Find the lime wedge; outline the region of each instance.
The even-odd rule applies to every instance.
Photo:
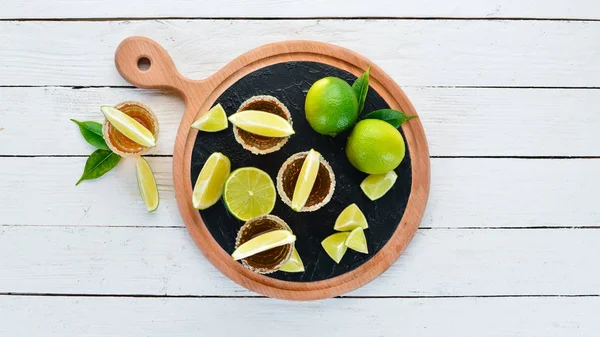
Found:
[[[212,154],[207,160],[201,170],[194,187],[192,200],[195,208],[202,210],[209,208],[218,201],[222,194],[224,183],[230,172],[230,161],[224,154],[216,152]]]
[[[213,107],[192,124],[191,127],[202,131],[209,132],[215,132],[224,130],[228,127],[228,123],[226,114],[223,108],[220,103]]]
[[[242,244],[233,252],[232,256],[234,260],[239,260],[273,248],[289,244],[295,241],[297,237],[287,230],[275,230],[257,236]]]
[[[107,120],[120,132],[125,136],[137,144],[148,147],[153,147],[157,144],[155,138],[151,131],[150,131],[137,121],[119,110],[109,106],[101,106],[101,110]]]
[[[361,211],[356,204],[351,204],[342,211],[336,220],[334,227],[335,230],[342,231],[349,231],[353,230],[358,227],[365,229],[369,227],[366,219],[364,215]]]
[[[364,179],[360,186],[366,196],[371,200],[376,200],[380,198],[386,194],[392,187],[395,183],[397,178],[396,172],[392,170],[384,174],[369,175],[368,177]]]
[[[329,256],[337,263],[339,263],[344,255],[347,249],[345,243],[350,233],[348,232],[342,232],[340,233],[336,233],[331,235],[322,241],[321,244]]]
[[[303,272],[305,271],[303,263],[296,249],[294,248],[292,255],[288,261],[280,268],[281,271],[288,272]]]
[[[159,196],[157,187],[154,175],[149,164],[145,158],[144,160],[141,156],[136,158],[136,173],[139,189],[143,200],[149,213],[156,210],[159,204]]]
[[[229,121],[236,126],[246,131],[257,135],[269,137],[286,137],[295,133],[290,123],[286,119],[274,114],[266,112],[254,110],[246,110],[235,113],[229,117]]]
[[[344,244],[349,248],[361,253],[368,254],[368,249],[366,239],[363,228],[358,227],[351,231]]]
[[[307,201],[311,192],[317,177],[320,165],[320,153],[311,149],[308,153],[304,161],[295,186],[292,201],[292,209],[298,212],[303,208]]]
[[[268,214],[273,210],[276,200],[276,193],[274,183],[267,173],[257,168],[251,167],[245,167],[233,171],[225,183],[223,199],[227,208],[232,215],[244,222],[256,217]]]

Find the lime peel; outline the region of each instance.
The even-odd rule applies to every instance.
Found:
[[[156,140],[151,131],[146,128],[140,123],[118,109],[108,106],[101,106],[101,111],[109,122],[120,132],[125,136],[137,144],[148,147],[154,147],[156,144]]]
[[[287,230],[275,230],[257,236],[239,246],[232,254],[232,258],[235,260],[240,260],[259,253],[281,246],[292,243],[296,240],[296,236]]]

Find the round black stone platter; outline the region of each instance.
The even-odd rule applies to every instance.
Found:
[[[221,152],[231,160],[232,170],[249,166],[260,168],[269,174],[274,182],[280,167],[289,156],[312,148],[320,152],[333,168],[336,178],[336,187],[332,200],[318,211],[299,213],[295,212],[278,198],[273,213],[287,222],[297,237],[296,248],[305,265],[305,273],[276,272],[267,276],[288,281],[307,282],[324,280],[338,276],[359,267],[377,253],[393,235],[405,211],[411,188],[411,162],[408,147],[405,158],[396,170],[398,177],[396,184],[385,196],[376,201],[370,201],[358,186],[367,175],[355,169],[347,159],[344,150],[349,131],[333,137],[317,134],[306,121],[304,110],[305,96],[312,84],[323,77],[332,76],[341,78],[352,84],[357,77],[345,71],[322,63],[298,61],[274,64],[255,71],[245,76],[223,92],[214,104],[221,103],[228,115],[235,113],[242,102],[255,95],[272,95],[287,106],[292,116],[295,133],[281,150],[267,155],[253,155],[236,142],[231,127],[224,131],[213,133],[198,132],[192,154],[191,175],[192,189],[204,163],[213,152]],[[365,232],[370,254],[362,254],[349,249],[339,264],[335,263],[321,247],[321,241],[335,232],[333,226],[342,209],[355,202],[366,216],[370,227]],[[237,232],[243,223],[229,214],[221,200],[209,209],[200,212],[206,227],[223,249],[229,253],[234,251]],[[389,107],[380,95],[370,87],[362,114]]]

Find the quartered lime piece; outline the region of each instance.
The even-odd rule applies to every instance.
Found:
[[[342,211],[336,220],[334,227],[335,230],[342,231],[350,231],[358,227],[365,229],[369,227],[366,219],[364,215],[361,211],[356,204],[351,204]]]
[[[239,260],[268,250],[277,247],[292,243],[297,239],[289,230],[275,230],[257,236],[242,244],[233,252],[232,256],[234,260]]]
[[[216,152],[211,155],[203,166],[194,186],[192,202],[195,208],[201,210],[207,209],[218,201],[222,194],[224,184],[230,172],[231,162],[224,154]]]
[[[219,103],[213,107],[192,124],[191,127],[202,131],[209,132],[216,132],[224,130],[228,127],[228,122],[226,114],[221,104]]]

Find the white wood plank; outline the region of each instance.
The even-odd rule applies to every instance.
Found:
[[[0,227],[0,293],[21,293],[146,295],[245,296],[256,294],[235,284],[217,271],[201,254],[184,228],[104,228]],[[600,273],[596,273],[597,257],[600,253],[600,231],[594,229],[578,230],[558,229],[536,230],[459,230],[434,229],[419,231],[403,255],[388,271],[368,285],[347,295],[354,296],[460,296],[517,295],[600,295]]]
[[[459,0],[450,2],[442,0],[428,0],[424,1],[410,0],[400,2],[391,0],[375,0],[368,3],[358,0],[298,0],[282,1],[257,0],[249,1],[221,0],[216,6],[214,1],[206,0],[195,1],[191,0],[149,0],[145,1],[137,0],[124,2],[116,0],[90,0],[83,2],[75,2],[67,0],[44,1],[40,0],[25,1],[13,0],[6,0],[0,18],[104,18],[193,17],[251,17],[262,18],[285,17],[443,17],[462,18],[466,17],[503,18],[559,18],[596,19],[600,18],[600,10],[593,0],[582,0],[572,1],[566,0],[542,1],[538,0],[525,2],[514,0]]]
[[[0,69],[0,85],[124,85],[114,66],[113,55],[118,44],[125,38],[132,35],[145,35],[158,41],[170,52],[183,74],[195,78],[204,78],[211,75],[235,57],[253,48],[266,43],[292,39],[310,39],[334,43],[354,50],[364,55],[383,68],[402,86],[600,86],[600,60],[595,53],[600,47],[600,22],[547,21],[377,20],[239,20],[166,20],[162,21],[59,22],[0,22],[0,57],[3,65]]]
[[[421,225],[425,227],[515,227],[538,226],[600,226],[600,214],[597,205],[600,182],[597,178],[600,167],[600,159],[537,160],[521,159],[445,159],[435,158],[430,161],[432,166],[431,191],[428,205]],[[0,158],[0,224],[17,225],[53,225],[109,226],[120,225],[143,226],[180,226],[181,222],[174,197],[171,158],[148,158],[156,175],[162,205],[152,214],[147,214],[140,197],[135,176],[133,160],[124,160],[116,169],[100,179],[74,185],[83,170],[85,158],[38,158]]]
[[[600,133],[596,132],[600,127],[600,115],[597,108],[600,104],[600,90],[543,89],[452,88],[409,87],[405,90],[420,114],[428,137],[431,156],[600,156]],[[88,155],[92,148],[78,135],[77,128],[69,119],[103,121],[98,107],[103,104],[115,104],[124,100],[137,100],[145,103],[156,111],[160,120],[161,130],[158,146],[150,153],[157,154],[172,154],[175,136],[184,106],[178,97],[164,92],[122,88],[95,88],[77,89],[58,87],[40,88],[0,87],[0,127],[5,128],[0,134],[0,154],[11,155]]]
[[[506,298],[410,299],[334,299],[325,301],[298,303],[264,299],[112,298],[58,297],[12,297],[0,298],[0,314],[3,320],[0,330],[5,336],[24,337],[34,336],[55,337],[78,336],[117,337],[144,336],[163,337],[180,336],[291,336],[321,335],[334,336],[405,336],[426,337],[453,336],[476,337],[482,336],[499,337],[525,336],[534,337],[594,336],[600,327],[596,314],[600,301],[599,297],[585,298]]]

